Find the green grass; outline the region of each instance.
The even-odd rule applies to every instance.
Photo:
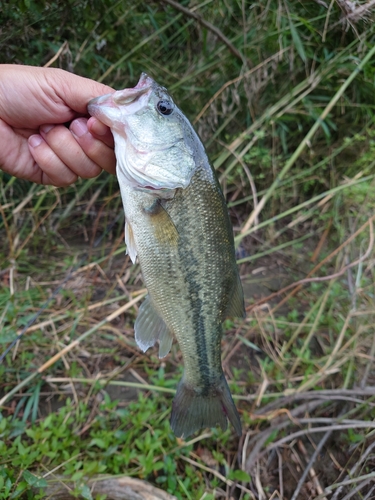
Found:
[[[172,398],[183,368],[177,344],[162,362],[153,350],[143,355],[134,343],[133,324],[144,292],[139,266],[132,266],[124,253],[122,208],[116,178],[106,175],[62,189],[32,185],[0,174],[0,354],[23,333],[0,366],[0,498],[42,498],[61,484],[69,488],[72,497],[105,499],[102,491],[92,491],[93,483],[126,476],[142,479],[181,499],[224,499],[371,498],[374,490],[374,297],[374,61],[375,23],[345,18],[336,1],[327,9],[322,2],[272,1],[261,3],[206,1],[198,5],[180,2],[219,29],[245,58],[245,65],[210,29],[165,2],[68,2],[42,2],[28,0],[11,7],[1,5],[0,61],[45,65],[67,40],[68,45],[54,65],[120,88],[134,85],[143,70],[167,87],[200,133],[216,167],[230,208],[248,311],[246,321],[226,320],[222,362],[243,421],[244,434],[239,442],[230,431],[207,430],[187,442],[175,438],[168,424]]]

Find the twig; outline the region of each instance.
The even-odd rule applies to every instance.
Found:
[[[375,398],[375,387],[369,387],[368,389],[364,388],[323,390],[318,390],[311,392],[302,392],[280,398],[280,397],[275,401],[267,405],[257,412],[254,412],[255,417],[261,412],[263,414],[267,414],[278,408],[287,406],[299,400],[316,399],[321,398],[322,402],[335,400],[339,399],[340,400],[355,402],[362,405],[365,402],[356,398],[352,398],[351,396],[365,396]],[[268,393],[266,397],[269,397]],[[366,404],[370,404],[367,401]]]
[[[225,89],[231,85],[240,81],[251,74],[255,72],[259,69],[273,60],[279,58],[281,54],[283,54],[289,48],[284,48],[268,58],[263,61],[259,64],[253,68],[247,71],[243,74],[227,82],[212,96],[199,113],[194,120],[193,124],[197,123],[206,111],[217,98]]]
[[[269,445],[260,453],[258,459],[264,456],[272,450],[280,446],[301,436],[305,436],[307,434],[324,432],[331,431],[341,431],[347,429],[351,429],[360,428],[365,429],[370,428],[375,429],[375,422],[365,421],[359,421],[351,420],[350,423],[343,423],[332,425],[335,419],[324,419],[318,418],[312,419],[306,418],[308,419],[299,419],[299,424],[310,424],[315,422],[326,421],[329,425],[325,426],[311,427],[297,431],[288,435]]]
[[[367,382],[371,369],[374,365],[375,351],[375,335],[373,335],[372,343],[370,353],[369,355],[370,361],[366,366],[364,372],[363,376],[360,383],[360,387],[362,388],[366,386]]]
[[[165,24],[155,31],[149,36],[142,39],[141,42],[136,45],[129,51],[121,57],[107,69],[97,81],[101,83],[111,72],[120,66],[123,65],[124,61],[131,57],[135,53],[149,42],[158,36],[166,30],[176,22],[183,15],[179,14],[169,22]]]
[[[13,249],[14,251],[13,244],[13,239],[7,219],[4,211],[4,207],[3,207],[0,202],[0,213],[4,226],[9,244],[10,255],[13,256]]]
[[[278,186],[283,178],[300,156],[303,151],[339,99],[341,98],[345,91],[363,68],[371,59],[375,53],[375,46],[373,46],[355,69],[340,87],[305,137],[301,142],[291,157],[285,164],[268,190],[260,201],[257,207],[257,210],[253,210],[251,215],[241,231],[241,236],[245,236],[250,227]]]
[[[74,455],[65,461],[61,463],[54,468],[50,470],[47,469],[48,472],[47,472],[42,476],[44,479],[50,475],[54,475],[55,472],[66,465],[68,463],[78,458],[82,455],[82,452],[75,455]],[[45,467],[43,463],[40,464],[44,467]]]
[[[2,354],[0,357],[0,364],[1,364],[10,350],[19,342],[22,337],[29,329],[34,323],[41,314],[48,306],[52,301],[59,293],[67,282],[72,276],[73,274],[80,266],[84,260],[84,257],[67,275],[65,279],[61,283],[53,292],[49,298],[42,305],[38,311],[34,314],[14,340]]]
[[[332,222],[333,219],[331,218],[328,223],[326,228],[323,233],[313,253],[313,255],[310,259],[312,263],[315,263],[319,256],[322,248],[328,236],[329,232],[331,228]]]
[[[283,499],[284,497],[284,493],[283,474],[283,467],[282,454],[278,451],[280,450],[276,450],[276,451],[278,458],[278,466],[279,484],[280,498]]]
[[[370,500],[375,497],[372,496],[375,490],[375,486],[365,495],[367,496],[363,497],[363,500]]]
[[[83,478],[83,482],[90,488],[92,495],[96,497],[101,495],[108,496],[113,499],[120,500],[177,500],[176,497],[160,489],[145,481],[125,476],[120,476],[110,477],[95,477],[88,479]],[[45,493],[45,497],[52,498],[56,500],[72,500],[77,497],[71,493],[66,488],[74,489],[74,483],[67,481],[66,477],[61,478],[57,477],[57,481],[60,483],[62,478],[65,484],[54,484],[50,481]]]
[[[61,46],[59,50],[57,52],[44,66],[46,68],[52,65],[58,58],[68,47],[68,41],[66,40]]]
[[[312,472],[313,470],[312,468],[314,464],[317,457],[321,451],[327,440],[333,432],[331,431],[327,431],[322,438],[319,443],[310,459],[299,480],[296,488],[291,499],[292,500],[297,500],[299,494],[305,480],[310,471]],[[315,472],[314,473],[314,477],[316,477]]]
[[[332,252],[318,264],[308,273],[307,278],[300,280],[289,285],[276,292],[275,292],[251,305],[246,308],[247,313],[248,312],[264,303],[269,301],[287,291],[294,288],[293,292],[289,294],[279,303],[272,309],[273,313],[300,290],[304,284],[315,282],[331,280],[340,276],[346,272],[350,268],[357,265],[367,258],[372,248],[370,244],[365,254],[359,259],[352,263],[345,266],[337,273],[325,277],[309,278],[311,276],[336,255],[346,246],[352,241],[370,224],[370,242],[373,246],[374,239],[373,228],[372,224],[375,219],[375,215],[373,215],[352,235],[348,239]]]
[[[335,1],[336,0],[331,0],[331,2],[328,8],[327,16],[326,17],[323,32],[322,38],[322,42],[325,42],[326,40],[326,35],[328,28],[329,19],[332,8]]]
[[[374,480],[375,478],[375,472],[371,472],[373,473],[366,474],[353,479],[350,479],[343,481],[337,485],[334,484],[326,488],[325,493],[325,494],[329,494],[332,493],[332,490],[338,488],[338,487],[342,488],[343,486],[347,486],[358,482],[362,480],[370,479]],[[333,500],[333,496],[331,500]],[[339,497],[334,497],[337,498]]]
[[[97,308],[117,302],[121,301],[123,299],[129,299],[129,294],[125,294],[120,296],[105,300],[94,303],[82,308],[76,310],[75,315],[77,316],[87,311],[91,311]],[[36,324],[27,328],[24,333],[27,333],[41,329],[49,325],[54,322],[62,321],[69,317],[69,313],[64,313]],[[97,264],[96,263],[93,263],[80,269],[84,270]],[[144,293],[145,289],[142,289],[137,292],[141,294]],[[80,270],[76,271],[80,273]],[[76,274],[74,272],[73,276]],[[40,282],[37,283],[40,284]]]
[[[355,487],[355,488],[342,498],[342,500],[348,500],[351,498],[363,488],[375,479],[371,478],[367,478]]]
[[[366,3],[361,5],[356,6],[352,11],[353,12],[346,12],[343,20],[349,20],[347,21],[353,20],[353,22],[357,22],[361,19],[365,19],[365,17],[369,12],[375,5],[375,0],[371,0]],[[341,4],[344,2],[340,2]]]
[[[368,181],[375,179],[375,175],[369,175],[359,179],[356,177],[350,181],[341,184],[329,190],[319,194],[297,205],[262,222],[257,225],[259,226],[254,226],[247,232],[245,236],[252,234],[260,229],[271,225],[278,221],[290,216],[295,213],[312,205],[317,201],[316,206],[311,208],[309,211],[311,212],[322,207],[326,203],[332,199],[335,195],[342,191]],[[234,237],[236,247],[239,245],[244,236],[240,234]],[[245,201],[249,201],[252,197],[251,196],[243,199]],[[240,155],[248,148],[246,147]],[[281,234],[280,230],[276,235]],[[261,193],[265,193],[264,189]],[[252,139],[249,144],[254,140]],[[237,165],[237,158],[236,163]]]
[[[222,42],[226,44],[230,51],[246,65],[246,59],[242,54],[231,42],[218,28],[209,22],[202,18],[202,16],[194,12],[173,0],[159,0],[162,2],[166,3],[170,5],[177,10],[181,12],[187,16],[193,18],[217,36]]]
[[[261,432],[256,434],[249,442],[248,446],[251,451],[250,451],[243,469],[251,473],[255,462],[261,457],[261,450],[263,446],[269,438],[275,431],[279,431],[289,425],[291,420],[290,415],[294,418],[301,414],[303,414],[308,411],[311,411],[321,405],[321,401],[310,401],[312,402],[304,403],[290,411],[287,418],[282,419],[282,420]]]
[[[255,210],[256,208],[258,203],[258,199],[257,192],[254,180],[252,175],[249,169],[246,164],[242,159],[235,151],[231,151],[231,152],[235,157],[240,165],[241,165],[245,173],[248,178],[252,193],[253,199],[253,206]],[[254,143],[258,140],[258,138],[255,134],[251,142]],[[227,148],[228,146],[224,144],[220,141],[218,141],[223,148]],[[258,224],[258,219],[255,220],[256,224]],[[239,261],[236,262],[240,263]]]
[[[129,309],[142,299],[147,294],[144,292],[119,308],[93,327],[84,333],[79,337],[64,348],[61,351],[51,358],[34,372],[21,382],[14,388],[6,394],[4,396],[0,401],[0,407],[12,396],[25,386],[37,376],[42,373],[57,361],[64,355],[69,352],[80,344],[80,342],[103,326],[117,317]]]
[[[289,373],[289,376],[293,376],[298,366],[303,358],[304,353],[308,347],[313,336],[318,328],[319,323],[320,325],[322,315],[324,311],[329,297],[331,293],[331,289],[333,282],[331,281],[328,286],[324,293],[317,313],[312,326],[301,348],[299,353],[294,362]]]
[[[357,461],[349,472],[344,481],[345,481],[353,476],[361,465],[372,451],[375,446],[375,442],[373,442],[366,450],[364,453],[362,453],[358,461]],[[344,482],[342,482],[340,487],[336,490],[331,500],[339,500],[340,492],[341,494],[344,484]]]
[[[253,479],[257,490],[259,500],[266,500],[266,496],[261,483],[260,477],[259,462],[257,464],[255,476]]]
[[[23,249],[28,243],[39,228],[50,215],[58,204],[59,202],[59,197],[58,192],[56,187],[54,190],[57,194],[57,199],[54,203],[48,210],[43,217],[39,220],[38,221],[33,228],[33,231],[30,231],[28,235],[22,243],[18,249],[17,253],[15,254],[15,258],[19,257],[20,254]]]
[[[304,80],[291,89],[290,93],[288,93],[277,102],[266,109],[261,116],[257,119],[234,139],[229,146],[230,151],[235,150],[245,143],[247,144],[240,153],[242,156],[247,150],[248,138],[265,123],[269,123],[276,114],[284,108],[284,110],[289,109],[291,100],[294,99],[295,104],[301,100],[306,95],[304,91],[308,88],[310,93],[314,90],[326,76],[330,75],[332,68],[336,68],[336,65],[347,51],[348,54],[350,50],[357,43],[356,39],[341,52],[336,55],[322,68],[313,72]],[[219,169],[222,164],[227,160],[231,153],[227,151],[221,153],[219,157],[215,160],[214,165],[215,169]],[[233,160],[219,178],[221,182],[236,165],[237,161]],[[279,187],[279,181],[282,179],[278,179],[277,182]],[[240,240],[244,237],[241,233]]]
[[[254,495],[251,490],[248,489],[238,483],[233,483],[235,482],[229,479],[228,479],[216,470],[203,465],[196,461],[184,456],[185,455],[180,455],[180,458],[194,466],[206,471],[212,474],[229,486],[235,486],[250,495],[252,500],[256,500]]]
[[[84,333],[77,339],[67,346],[41,366],[37,371],[37,373],[41,373],[50,367],[64,355],[80,344],[80,342],[93,333],[106,323],[111,321],[129,309],[145,296],[145,293],[138,296],[125,304],[107,317],[92,328]],[[0,402],[0,407],[1,405],[2,399]]]

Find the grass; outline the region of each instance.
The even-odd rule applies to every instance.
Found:
[[[182,359],[177,344],[161,363],[154,350],[143,355],[134,342],[133,325],[144,291],[139,267],[130,264],[123,243],[123,215],[116,179],[107,175],[63,189],[31,185],[0,173],[0,356],[14,343],[0,364],[0,498],[43,498],[62,488],[73,497],[105,499],[101,484],[128,476],[144,480],[181,499],[366,499],[374,494],[375,465],[374,438],[374,224],[374,23],[360,20],[360,10],[343,15],[344,4],[271,0],[250,6],[245,2],[180,2],[187,12],[168,2],[69,2],[70,14],[65,3],[18,2],[15,8],[3,7],[0,61],[45,65],[62,49],[53,64],[120,88],[135,84],[140,72],[145,70],[170,89],[203,138],[221,180],[234,225],[238,259],[246,297],[247,319],[226,321],[222,362],[243,421],[244,434],[239,441],[228,431],[206,430],[186,442],[175,438],[168,424],[171,400],[182,371]],[[202,25],[195,13],[210,23]]]

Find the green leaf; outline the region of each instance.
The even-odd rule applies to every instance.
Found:
[[[304,62],[306,62],[306,56],[303,45],[302,41],[294,24],[292,20],[290,18],[289,20],[290,28],[294,44],[298,53],[303,61]]]
[[[96,446],[100,448],[105,449],[109,446],[108,445],[103,439],[99,438],[96,438],[92,439],[89,445],[90,447],[92,446]]]
[[[93,500],[93,498],[90,489],[86,484],[83,484],[78,487],[78,490],[82,498],[83,498],[86,500]]]
[[[15,491],[12,494],[10,498],[13,499],[18,498],[27,488],[27,484],[25,481],[21,481],[17,486]]]
[[[24,471],[22,475],[28,484],[33,485],[38,481],[38,478],[28,471]]]
[[[84,474],[84,472],[82,471],[78,471],[74,473],[71,478],[72,481],[76,481],[82,479],[82,478]]]
[[[34,391],[33,398],[33,405],[32,409],[31,420],[33,423],[35,422],[37,418],[37,414],[39,405],[39,399],[41,387],[41,382],[39,382],[36,387]]]
[[[262,352],[262,350],[257,346],[250,341],[244,337],[240,335],[238,335],[239,338],[245,345],[258,352]]]
[[[22,475],[28,484],[34,487],[41,487],[39,488],[47,487],[47,481],[43,478],[36,476],[29,472],[30,471],[25,470]]]
[[[229,473],[229,478],[236,481],[247,482],[249,482],[251,479],[250,475],[244,471],[240,470],[234,470]]]

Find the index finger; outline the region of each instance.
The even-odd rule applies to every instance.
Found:
[[[85,118],[78,118],[71,123],[70,130],[75,139],[85,154],[89,158],[101,168],[114,175],[116,171],[116,160],[113,147],[113,137],[108,127],[101,129],[104,134],[99,139],[89,131],[87,124],[88,120]],[[111,146],[106,144],[111,144]]]

